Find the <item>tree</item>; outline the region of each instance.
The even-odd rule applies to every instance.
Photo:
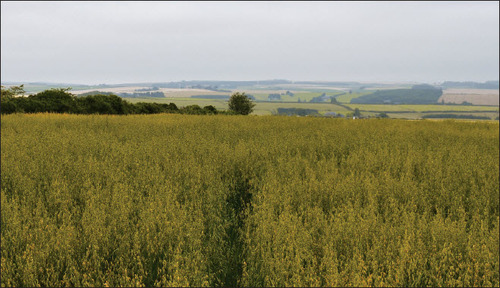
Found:
[[[19,86],[12,86],[8,88],[5,88],[2,84],[1,89],[1,98],[4,100],[8,100],[18,95],[24,96],[25,92],[24,88],[24,84],[23,84]]]
[[[353,115],[353,116],[360,117],[361,115],[359,108],[355,108]]]
[[[229,110],[232,111],[236,114],[245,115],[247,115],[253,112],[253,108],[255,105],[251,100],[244,92],[242,93],[236,92],[230,97],[228,105],[229,105]]]
[[[46,90],[36,94],[28,97],[28,100],[33,101],[38,101],[42,103],[44,107],[44,111],[25,111],[30,113],[43,112],[69,113],[76,113],[76,97],[72,94],[68,92],[71,88],[51,88],[53,89]]]

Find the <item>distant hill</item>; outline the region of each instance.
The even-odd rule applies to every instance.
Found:
[[[441,88],[439,88],[425,84],[418,84],[420,85],[415,85],[410,89],[379,90],[371,94],[366,95],[351,99],[350,103],[353,104],[435,104],[443,93]]]
[[[487,81],[483,83],[467,81],[463,82],[446,81],[441,84],[442,89],[454,88],[475,89],[499,89],[499,81]]]

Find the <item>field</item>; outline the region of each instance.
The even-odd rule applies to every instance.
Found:
[[[380,105],[374,104],[345,104],[345,106],[354,109],[358,108],[363,115],[373,116],[379,113],[384,112],[392,118],[419,119],[426,115],[433,114],[444,114],[467,115],[482,116],[490,118],[492,120],[499,116],[499,108],[494,106],[479,106],[457,105],[404,105],[384,104]]]
[[[189,97],[197,95],[230,95],[230,92],[222,92],[203,89],[186,89],[164,88],[160,88],[157,92],[163,92],[165,95],[165,97],[172,98],[182,98]],[[74,94],[77,95],[89,92],[97,91],[104,92],[110,92],[118,94],[119,93],[130,93],[139,92],[135,90],[137,90],[151,87],[139,86],[129,86],[127,87],[119,87],[107,88],[91,89],[70,91]]]
[[[362,111],[381,112],[422,112],[497,112],[498,114],[499,109],[498,107],[490,106],[477,106],[455,105],[404,105],[382,104],[381,105],[375,104],[345,104],[352,109],[358,108]]]
[[[165,94],[165,98],[125,98],[132,103],[143,102],[174,103],[181,108],[191,105],[207,106],[211,105],[220,110],[226,110],[228,107],[226,99],[214,99],[218,96],[229,96],[235,92],[243,92],[254,97],[256,105],[254,109],[253,115],[269,115],[276,114],[279,108],[313,109],[322,114],[333,112],[344,115],[352,114],[356,108],[360,110],[362,117],[378,117],[383,112],[390,118],[415,119],[439,115],[443,117],[480,117],[491,120],[497,120],[499,116],[499,99],[498,90],[486,89],[463,89],[453,88],[443,90],[443,94],[436,105],[404,105],[386,104],[382,105],[362,104],[350,104],[351,100],[374,92],[377,90],[407,88],[412,88],[411,84],[391,83],[337,83],[338,85],[324,83],[276,84],[255,83],[247,86],[243,83],[236,85],[224,86],[228,83],[214,81],[210,82],[180,82],[175,85],[171,83],[169,87],[180,87],[178,88],[158,88]],[[97,90],[105,92],[122,93],[132,93],[139,89],[150,88],[152,84],[127,84],[114,87],[102,86],[87,86],[87,90],[82,90],[85,86],[77,86],[72,91],[75,95]],[[335,97],[339,105],[333,105],[328,102],[309,103],[312,99],[324,95],[328,97]],[[280,94],[280,100],[268,100],[269,94]],[[203,89],[199,87],[219,87],[227,92]],[[40,89],[44,86],[29,84],[26,90]],[[475,105],[460,105],[465,101]],[[205,95],[209,98],[197,98],[201,95]],[[441,104],[442,101],[449,104]]]
[[[375,119],[355,120],[306,117],[249,116],[137,115],[121,116],[32,114],[1,115],[1,286],[112,286],[267,286],[472,286],[499,286],[499,122],[413,121]]]
[[[335,112],[345,115],[352,112],[355,108],[360,109],[362,115],[373,117],[384,111],[390,118],[418,119],[427,114],[444,113],[463,115],[467,115],[486,116],[493,120],[500,115],[498,107],[492,106],[475,106],[453,105],[382,105],[360,104],[343,104],[343,106],[326,103],[303,103],[289,102],[267,101],[257,101],[254,110],[253,115],[271,115],[276,112],[278,108],[292,108],[315,109],[321,114],[329,112]],[[186,98],[175,97],[173,98],[130,98],[126,99],[132,103],[143,102],[174,103],[181,108],[190,105],[198,105],[202,107],[212,105],[218,109],[223,110],[228,108],[227,100]]]
[[[499,90],[487,89],[447,89],[443,91],[443,94],[438,101],[439,102],[443,101],[446,103],[453,103],[460,104],[465,101],[471,103],[475,105],[492,105],[499,106]]]
[[[368,92],[364,91],[366,92],[357,92],[347,93],[336,97],[336,100],[341,103],[346,103],[346,104],[350,103],[351,99],[352,99],[365,95],[372,93],[373,92]]]

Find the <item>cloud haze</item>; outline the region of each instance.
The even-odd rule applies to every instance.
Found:
[[[183,80],[248,80],[271,79],[345,81],[411,81],[422,82],[499,80],[499,2],[71,2],[1,2],[1,81],[39,81],[89,84],[139,82],[163,82]]]

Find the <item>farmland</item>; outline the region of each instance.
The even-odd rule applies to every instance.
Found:
[[[447,89],[443,91],[443,94],[437,102],[443,101],[446,103],[453,103],[460,104],[465,101],[471,103],[475,105],[492,105],[499,106],[499,89]]]
[[[14,114],[1,116],[1,286],[14,286],[351,286],[499,286],[499,122],[415,121],[372,119],[356,120],[304,117],[248,116],[200,116],[171,114],[113,116],[54,114]]]
[[[211,105],[220,110],[227,110],[227,100],[233,92],[244,92],[252,97],[256,104],[253,115],[272,115],[283,109],[295,109],[313,111],[311,115],[322,115],[336,113],[342,116],[350,115],[358,108],[363,117],[377,117],[383,112],[390,118],[419,119],[435,115],[441,115],[445,118],[454,116],[461,117],[479,117],[491,120],[497,120],[499,116],[498,101],[498,90],[485,88],[494,87],[495,83],[475,83],[443,82],[442,96],[434,102],[429,102],[425,104],[415,104],[424,101],[417,95],[409,95],[405,101],[410,101],[411,105],[399,101],[398,91],[404,94],[418,87],[427,89],[439,87],[425,84],[417,85],[413,83],[368,83],[346,82],[292,82],[285,80],[272,80],[268,81],[187,81],[163,83],[86,86],[76,86],[71,92],[76,95],[97,91],[120,94],[132,103],[142,102],[173,103],[180,107],[195,105],[203,107]],[[359,102],[358,98],[373,95],[373,93],[383,94],[378,101],[384,100],[384,104],[352,104],[350,101]],[[26,91],[39,90],[50,85],[43,86],[39,83],[26,85]],[[154,91],[163,93],[164,97],[150,97],[142,91]],[[133,98],[119,93],[137,93]],[[473,87],[484,87],[482,88],[459,88],[468,86]],[[332,97],[336,99],[336,104],[332,104]],[[385,96],[382,91],[388,91]]]
[[[319,114],[324,114],[328,112],[335,112],[345,115],[357,108],[361,111],[362,115],[371,116],[375,116],[379,113],[384,112],[392,118],[418,119],[427,114],[440,112],[457,114],[476,115],[480,115],[494,119],[499,116],[499,108],[494,106],[478,106],[456,105],[395,105],[379,104],[381,105],[369,104],[343,104],[342,106],[328,103],[305,103],[270,101],[256,101],[253,115],[271,115],[276,112],[278,108],[292,108],[313,109],[317,110]],[[212,99],[182,98],[138,98],[126,99],[132,103],[143,102],[170,103],[174,103],[180,107],[192,105],[199,105],[202,107],[208,105],[212,105],[218,109],[227,109],[227,100]]]

